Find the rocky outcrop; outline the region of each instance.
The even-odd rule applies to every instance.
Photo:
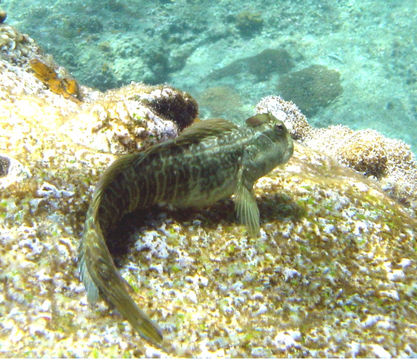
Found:
[[[155,209],[150,212],[127,217],[114,234],[120,245],[115,254],[122,275],[134,290],[135,301],[162,327],[165,338],[173,344],[174,355],[209,357],[216,356],[239,357],[416,356],[416,236],[415,213],[387,195],[377,182],[341,165],[324,150],[316,150],[305,140],[297,144],[291,161],[258,181],[255,190],[261,215],[261,237],[249,239],[244,228],[236,223],[231,199],[202,210],[182,212]],[[50,91],[29,69],[12,63],[2,56],[0,63],[0,156],[1,166],[0,189],[0,278],[1,350],[4,356],[39,357],[109,357],[158,356],[162,352],[142,341],[119,315],[100,303],[94,310],[88,306],[85,292],[77,274],[77,249],[88,204],[99,176],[117,154],[140,149],[153,138],[156,142],[177,134],[176,116],[166,116],[148,104],[168,96],[184,96],[184,104],[193,103],[190,96],[169,87],[150,87],[137,83],[105,94],[81,86],[82,101],[76,102]],[[295,109],[287,102],[277,117],[295,116]],[[298,118],[305,130],[310,126]],[[387,166],[391,155],[386,148]]]

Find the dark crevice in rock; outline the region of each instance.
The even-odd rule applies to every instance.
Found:
[[[3,177],[7,175],[9,170],[10,164],[10,159],[4,156],[0,156],[0,177]]]

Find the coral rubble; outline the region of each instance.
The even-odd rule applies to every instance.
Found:
[[[41,50],[36,44],[27,34],[23,34],[18,31],[13,27],[7,24],[0,22],[0,54],[1,58],[4,58],[14,64],[22,65],[27,63],[30,57],[36,54],[40,54]]]

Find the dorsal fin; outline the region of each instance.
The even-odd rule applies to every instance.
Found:
[[[125,155],[122,156],[112,163],[110,167],[104,173],[100,180],[96,191],[98,195],[95,198],[98,205],[99,199],[99,193],[106,188],[113,181],[114,177],[134,162],[136,165],[150,155],[163,151],[167,151],[178,146],[185,146],[199,142],[207,137],[217,135],[237,129],[239,127],[232,122],[222,119],[208,119],[194,124],[184,130],[178,137],[152,146],[144,151]]]
[[[222,134],[238,128],[238,126],[231,122],[223,119],[210,119],[198,122],[186,128],[178,137],[152,146],[143,152],[144,155],[150,155],[164,151],[168,151],[170,149],[182,146],[186,147],[189,145],[201,142],[205,138]]]
[[[203,139],[207,137],[219,135],[223,133],[231,131],[238,128],[237,125],[229,121],[222,119],[217,118],[215,119],[210,119],[198,122],[187,128],[176,138],[174,139],[174,143],[178,145],[184,145],[199,142]]]
[[[246,118],[246,123],[249,127],[253,127],[254,128],[265,124],[272,121],[276,121],[276,119],[272,114],[268,113],[261,113],[263,114],[258,114],[247,119]]]

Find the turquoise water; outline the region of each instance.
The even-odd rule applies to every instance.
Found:
[[[317,1],[276,0],[252,1],[220,0],[216,1],[168,0],[150,1],[128,0],[82,0],[77,1],[51,0],[14,0],[3,2],[1,6],[8,12],[7,22],[30,34],[60,64],[68,68],[81,83],[103,90],[124,85],[132,81],[151,83],[167,83],[190,92],[200,103],[202,118],[214,116],[240,121],[253,113],[254,106],[264,96],[274,94],[296,102],[308,116],[310,123],[316,126],[343,124],[355,129],[374,128],[388,136],[403,139],[417,152],[417,29],[416,0],[354,0],[339,2],[333,0]]]

